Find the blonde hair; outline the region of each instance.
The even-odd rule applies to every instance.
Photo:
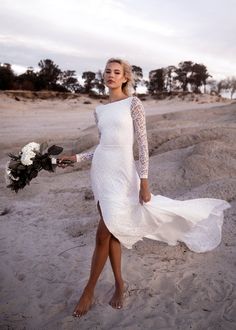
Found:
[[[125,95],[130,96],[134,93],[134,76],[132,71],[132,67],[129,62],[120,58],[111,58],[107,60],[106,66],[110,63],[118,63],[123,67],[124,75],[127,80],[127,82],[123,83],[122,86],[122,90]]]

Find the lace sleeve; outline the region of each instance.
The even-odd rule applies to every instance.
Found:
[[[92,160],[94,153],[94,151],[89,152],[76,154],[76,161],[79,162],[86,160]],[[97,114],[95,109],[93,112],[93,113],[95,121],[96,126],[98,126],[98,119]],[[99,136],[99,140],[101,135],[100,131],[98,131],[98,132]]]
[[[138,165],[139,175],[140,178],[148,178],[149,156],[148,145],[146,128],[146,124],[145,111],[142,103],[139,98],[135,97],[132,98],[131,107],[131,114],[133,121],[134,126],[134,130],[138,145],[139,155],[139,161]]]

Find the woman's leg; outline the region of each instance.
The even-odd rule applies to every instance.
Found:
[[[92,303],[93,295],[96,283],[103,269],[109,254],[109,243],[111,235],[104,222],[102,216],[101,211],[99,211],[101,216],[97,231],[96,238],[96,243],[95,248],[92,259],[90,275],[89,279],[81,297],[79,301],[74,310],[73,315],[79,317],[87,313]]]
[[[121,272],[121,246],[119,241],[112,235],[111,236],[109,244],[109,256],[115,280],[115,290],[114,294],[109,303],[113,308],[122,308],[123,304],[123,298],[124,284]]]

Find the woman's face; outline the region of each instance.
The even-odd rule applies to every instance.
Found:
[[[104,73],[104,82],[107,87],[111,89],[114,89],[121,88],[123,83],[125,83],[127,80],[128,79],[124,77],[124,73],[123,68],[121,64],[114,62],[112,62],[107,64]]]

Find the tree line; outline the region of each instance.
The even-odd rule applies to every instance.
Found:
[[[39,71],[34,71],[33,67],[28,67],[24,74],[16,75],[13,70],[11,64],[7,63],[0,63],[0,90],[26,90],[37,91],[46,90],[63,92],[84,93],[90,94],[105,95],[105,86],[101,69],[96,72],[88,71],[82,73],[83,85],[78,81],[75,70],[68,70],[62,71],[59,66],[49,59],[45,59],[38,62]],[[146,86],[147,90],[150,95],[170,94],[173,92],[188,92],[201,93],[202,89],[206,93],[206,86],[208,86],[209,91],[218,95],[223,91],[229,91],[232,99],[236,89],[236,77],[229,78],[219,81],[213,80],[207,68],[204,64],[195,63],[191,61],[184,61],[175,66],[173,65],[156,69],[150,71],[148,80],[143,79],[143,72],[141,67],[132,64],[132,69],[134,76],[134,86],[135,92],[139,84]]]

